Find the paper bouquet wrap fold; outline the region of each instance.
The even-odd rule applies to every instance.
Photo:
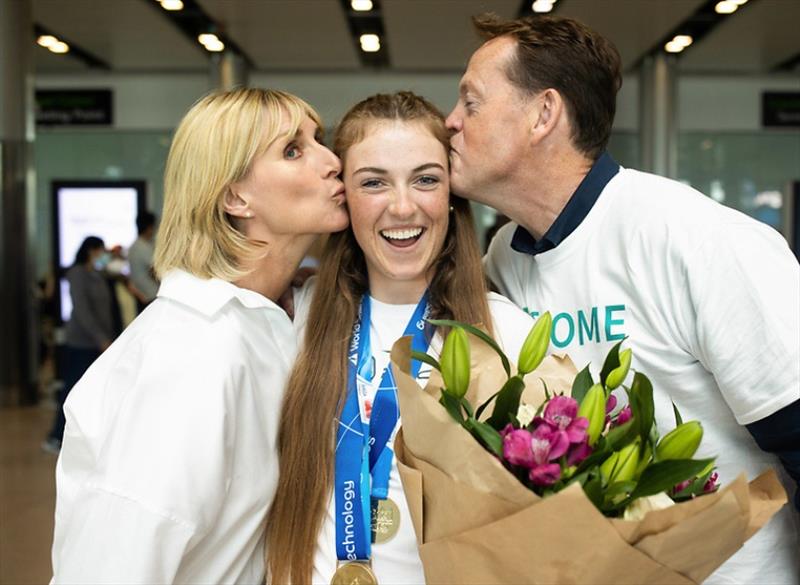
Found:
[[[489,584],[494,583],[668,583],[685,584],[702,582],[780,509],[787,496],[772,470],[748,484],[742,475],[718,492],[648,514],[641,522],[606,518],[591,503],[577,484],[545,499],[528,490],[447,413],[438,402],[441,379],[435,371],[423,392],[409,373],[410,358],[409,337],[397,341],[390,356],[398,388],[402,425],[395,442],[395,451],[418,542],[427,583]],[[481,344],[473,344],[471,394],[466,395],[473,405],[487,398],[503,384],[504,375],[498,358]],[[550,357],[526,379],[528,386],[522,400],[535,405],[542,401],[540,378],[544,378],[550,391],[569,391],[576,371],[569,358]]]

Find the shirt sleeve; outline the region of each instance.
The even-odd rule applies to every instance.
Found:
[[[517,225],[512,223],[508,223],[500,229],[492,240],[483,261],[484,270],[488,278],[500,294],[514,299],[516,291],[513,283],[517,280],[514,276],[515,265],[513,256],[514,252],[510,246],[511,240]]]
[[[800,399],[800,267],[782,237],[770,227],[748,220],[710,227],[702,245],[688,255],[686,275],[695,333],[690,339],[692,353],[713,376],[739,424],[745,425],[762,419]]]
[[[148,350],[131,348],[101,379],[86,378],[72,393],[66,404],[67,427],[57,470],[59,496],[53,552],[54,583],[171,583],[184,555],[208,533],[225,501],[234,446],[230,429],[236,426],[230,401],[236,389],[243,387],[243,368],[234,367],[225,357],[226,340],[219,340],[219,347],[213,350],[211,342],[155,336],[142,343]],[[175,344],[183,344],[186,350],[176,349]]]

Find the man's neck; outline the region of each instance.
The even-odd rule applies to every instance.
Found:
[[[495,200],[505,202],[504,208],[499,210],[524,228],[537,240],[544,236],[559,216],[580,184],[592,168],[593,161],[576,152],[554,153],[549,156],[537,157],[537,162],[523,167],[521,174],[508,184]]]
[[[275,302],[288,289],[300,263],[315,240],[315,235],[291,236],[285,239],[275,239],[268,244],[263,257],[242,261],[244,268],[249,270],[248,274],[234,282],[237,286],[257,292]]]

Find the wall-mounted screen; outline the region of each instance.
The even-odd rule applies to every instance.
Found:
[[[136,215],[145,208],[145,181],[53,181],[52,186],[54,218],[54,257],[58,264],[60,282],[58,300],[59,316],[62,321],[68,321],[72,308],[67,285],[63,278],[64,272],[74,263],[76,254],[83,240],[89,236],[97,236],[103,240],[108,250],[120,245],[126,251],[137,238]]]

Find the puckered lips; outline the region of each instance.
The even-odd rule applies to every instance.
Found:
[[[402,226],[404,227],[387,228],[381,229],[379,233],[386,242],[394,248],[402,249],[411,247],[420,239],[427,229],[420,226]]]
[[[332,196],[332,199],[338,204],[343,204],[345,201],[345,188],[343,183],[339,182],[339,185],[336,191]]]

